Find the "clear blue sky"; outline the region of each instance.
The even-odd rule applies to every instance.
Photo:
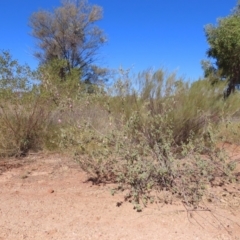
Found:
[[[117,68],[121,65],[124,68],[128,68],[133,67],[133,71],[137,72],[151,68],[156,69],[163,67],[171,71],[177,70],[179,75],[183,76],[187,79],[196,80],[202,75],[202,71],[200,61],[206,58],[206,51],[208,47],[203,29],[206,24],[211,23],[216,23],[217,18],[229,15],[231,11],[238,1],[236,0],[150,0],[90,0],[90,4],[96,4],[103,7],[104,13],[104,17],[98,24],[105,32],[108,38],[108,43],[100,50],[101,65],[111,68]],[[31,30],[28,26],[28,19],[32,13],[41,9],[51,10],[60,5],[60,0],[35,0],[37,1],[2,0],[0,4],[0,49],[10,50],[14,58],[18,59],[22,63],[27,63],[34,68],[38,65],[37,60],[31,55],[34,48],[34,40],[29,34]]]

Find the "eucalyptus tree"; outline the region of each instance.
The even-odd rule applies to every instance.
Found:
[[[235,86],[240,83],[240,13],[239,9],[240,3],[239,1],[233,12],[229,16],[222,18],[218,19],[217,25],[210,24],[205,27],[205,31],[208,43],[210,47],[207,51],[208,57],[215,60],[214,64],[217,71],[221,73],[221,78],[227,79],[229,82],[227,91],[227,95],[228,95],[235,90]],[[206,70],[212,70],[209,72],[214,72],[214,69],[211,65],[209,68],[205,69],[205,73],[207,72]]]
[[[106,42],[106,38],[102,30],[96,26],[96,22],[102,19],[102,8],[95,5],[91,5],[85,0],[76,1],[72,0],[65,0],[60,7],[55,8],[54,11],[41,10],[32,14],[30,18],[29,24],[32,30],[31,34],[37,41],[37,48],[34,54],[40,61],[41,64],[45,64],[57,59],[58,60],[66,60],[66,67],[62,68],[61,75],[65,74],[73,69],[78,69],[81,74],[82,78],[91,76],[93,69],[96,69],[94,62],[96,61],[99,48]]]

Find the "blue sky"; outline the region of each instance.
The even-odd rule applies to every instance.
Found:
[[[202,71],[200,63],[201,59],[206,59],[206,51],[208,47],[203,29],[206,24],[211,23],[215,24],[217,18],[229,15],[231,11],[238,1],[236,0],[136,0],[88,0],[92,4],[96,4],[103,7],[104,13],[104,17],[98,24],[104,31],[108,38],[108,42],[99,52],[101,61],[98,63],[104,66],[115,69],[121,66],[124,68],[131,68],[136,73],[151,68],[155,70],[162,67],[170,71],[177,71],[178,75],[185,77],[188,80],[196,80],[202,75]],[[0,49],[10,50],[14,58],[18,59],[22,63],[28,63],[31,67],[36,68],[38,64],[37,60],[31,55],[34,48],[34,40],[30,35],[31,30],[28,26],[28,21],[31,14],[40,9],[52,10],[60,5],[60,0],[43,0],[31,1],[8,0],[0,2]]]

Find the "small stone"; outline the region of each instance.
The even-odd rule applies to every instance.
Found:
[[[54,193],[54,190],[53,189],[49,189],[48,192],[50,193]]]

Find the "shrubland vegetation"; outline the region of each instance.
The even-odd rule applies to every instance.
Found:
[[[94,183],[116,183],[112,193],[124,191],[126,200],[131,201],[137,210],[156,200],[159,192],[168,192],[180,199],[187,205],[197,206],[209,186],[219,185],[236,181],[233,170],[235,166],[222,147],[225,142],[239,143],[239,101],[240,95],[237,91],[224,100],[223,93],[228,83],[205,62],[205,72],[209,71],[206,77],[190,83],[165,70],[145,71],[134,77],[128,71],[120,70],[114,83],[107,87],[101,79],[108,71],[95,67],[82,53],[80,33],[87,39],[89,38],[85,21],[91,24],[100,18],[100,8],[86,5],[85,0],[78,6],[68,1],[52,15],[46,12],[35,13],[31,19],[34,35],[39,38],[42,54],[37,55],[43,59],[37,71],[31,71],[29,67],[20,65],[8,52],[2,51],[0,55],[0,157],[24,156],[30,151],[38,151],[42,150],[67,152],[78,162],[83,170],[87,172]],[[42,20],[50,24],[51,33],[41,31]],[[99,31],[89,31],[97,35],[98,47],[102,42]],[[62,18],[66,19],[64,33],[59,24]],[[60,38],[45,42],[49,34]],[[84,19],[83,24],[75,27],[76,19]],[[64,48],[53,45],[60,42],[64,44]],[[93,47],[91,54],[96,50],[96,45],[88,45]],[[38,80],[38,84],[33,85],[33,80]],[[54,48],[57,55],[51,55]],[[93,68],[98,69],[91,75]],[[78,26],[78,32],[72,30]],[[70,18],[63,17],[63,13]],[[213,82],[213,78],[218,80]]]

